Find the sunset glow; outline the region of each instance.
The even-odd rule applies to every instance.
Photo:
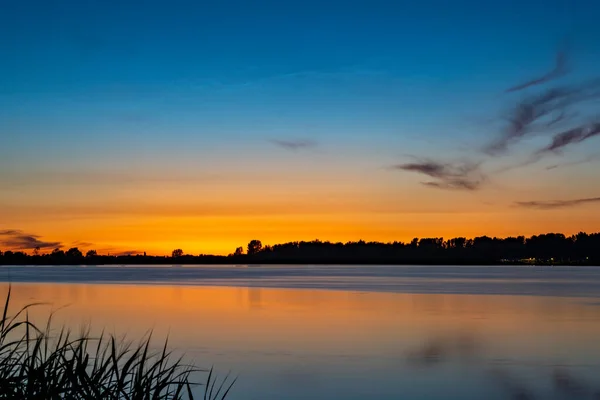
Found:
[[[597,231],[600,223],[598,134],[593,105],[578,101],[565,113],[558,109],[538,121],[516,121],[520,105],[535,103],[549,89],[566,87],[595,99],[597,66],[600,62],[594,11],[558,1],[547,4],[540,19],[538,6],[506,3],[442,7],[437,18],[425,4],[388,5],[382,8],[343,4],[344,12],[309,1],[301,10],[273,3],[264,7],[202,3],[170,8],[156,1],[144,6],[143,18],[135,1],[115,7],[107,3],[68,1],[64,7],[30,7],[15,1],[0,14],[0,32],[7,40],[0,43],[4,61],[0,66],[0,232],[18,231],[37,240],[19,249],[0,237],[0,249],[31,251],[37,245],[47,253],[56,245],[113,254],[128,253],[168,254],[177,247],[190,254],[227,254],[257,238],[265,244],[318,239],[325,241],[410,241],[413,237],[500,236]],[[576,126],[582,128],[565,141],[561,134]],[[566,48],[559,39],[567,33],[575,45]],[[571,69],[562,71],[565,56]]]

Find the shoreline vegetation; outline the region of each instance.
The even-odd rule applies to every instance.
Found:
[[[294,242],[264,246],[260,240],[251,240],[245,248],[239,247],[230,255],[187,254],[181,249],[175,249],[170,256],[151,256],[143,252],[131,254],[104,255],[89,249],[85,254],[76,247],[65,250],[57,248],[47,252],[39,248],[0,251],[0,265],[153,265],[262,264],[330,264],[425,265],[600,265],[600,233],[589,234],[581,232],[571,236],[555,233],[536,235],[527,238],[523,236],[500,238],[483,236],[470,239],[462,237],[445,240],[441,238],[416,238],[409,242],[392,242],[388,243],[359,241],[343,243],[324,242],[319,240]]]
[[[13,315],[9,315],[11,289],[9,285],[0,325],[0,398],[17,399],[146,399],[174,400],[194,399],[194,388],[201,386],[204,400],[224,400],[237,380],[228,376],[218,379],[212,369],[202,370],[183,362],[183,357],[176,357],[167,349],[167,340],[155,351],[150,332],[138,342],[131,342],[103,333],[96,337],[91,336],[89,326],[76,335],[65,328],[54,330],[51,325],[53,314],[49,315],[46,325],[40,328],[30,320],[28,311],[37,304],[26,305]],[[203,372],[207,377],[204,383],[195,383],[192,378]]]

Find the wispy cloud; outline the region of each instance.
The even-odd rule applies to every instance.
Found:
[[[568,200],[541,201],[536,201],[516,202],[515,204],[520,207],[528,208],[541,209],[553,209],[571,207],[577,206],[590,203],[600,203],[600,197],[593,198],[588,198]]]
[[[571,145],[585,141],[593,137],[600,135],[600,123],[584,125],[566,131],[555,134],[550,144],[538,150],[529,156],[523,161],[497,169],[494,173],[502,173],[524,167],[538,162],[551,153],[560,154],[563,149]],[[597,158],[599,156],[591,156],[579,161],[557,164],[547,167],[548,171],[563,166],[569,166],[587,163]]]
[[[566,107],[576,101],[573,89],[565,88],[554,88],[535,96],[531,96],[517,103],[509,112],[507,118],[508,124],[500,136],[483,150],[490,155],[497,155],[507,152],[510,145],[515,143],[526,136],[538,130],[540,127],[544,130],[548,129],[548,125],[555,125],[566,118]]]
[[[40,236],[32,234],[26,233],[20,230],[0,230],[0,245],[2,248],[14,250],[31,250],[39,247],[41,249],[50,249],[63,247],[62,242],[51,242],[40,240]]]
[[[497,169],[494,173],[502,173],[527,166],[536,163],[542,159],[547,155],[551,153],[560,154],[563,149],[571,145],[582,142],[596,136],[600,135],[600,123],[584,125],[572,129],[555,134],[550,144],[538,150],[523,161]],[[582,164],[594,160],[594,157],[589,157],[585,159],[577,162],[553,165],[546,168],[548,170],[554,169],[560,166],[564,166]]]
[[[574,166],[591,162],[595,161],[600,159],[600,154],[594,154],[596,155],[591,155],[580,160],[558,164],[551,165],[547,167],[546,166],[546,170],[551,170],[559,168]]]
[[[507,89],[506,92],[513,92],[522,90],[528,88],[532,86],[539,85],[566,75],[569,71],[567,64],[567,54],[565,50],[562,50],[557,53],[555,61],[555,65],[553,69],[547,73],[543,75],[520,84],[514,86]]]
[[[83,247],[85,248],[94,246],[94,243],[82,241],[76,241],[72,243],[72,246],[79,247]]]
[[[295,151],[314,148],[317,146],[317,142],[313,140],[307,139],[287,140],[273,139],[268,140],[275,145],[284,149],[291,151]]]
[[[577,127],[554,135],[551,143],[544,148],[538,151],[539,154],[554,152],[554,154],[569,145],[582,142],[600,134],[600,123],[595,123]]]
[[[494,174],[499,174],[518,169],[534,164],[541,160],[542,156],[538,154],[534,154],[529,156],[524,160],[517,163],[512,164],[501,167],[492,172]]]
[[[130,256],[144,253],[143,251],[135,250],[128,250],[124,251],[120,251],[112,253],[112,252],[109,254],[116,256]]]
[[[480,170],[480,164],[471,162],[449,163],[442,163],[431,160],[422,160],[417,162],[392,165],[390,169],[419,173],[435,179],[435,181],[430,181],[422,182],[423,185],[434,188],[456,190],[468,190],[470,191],[479,189],[486,179],[484,174]]]
[[[506,118],[508,122],[500,137],[485,147],[484,151],[490,155],[495,155],[506,153],[510,145],[515,143],[524,137],[532,133],[551,134],[553,129],[559,128],[573,121],[579,113],[571,109],[573,106],[600,98],[600,79],[589,79],[577,84],[572,84],[548,88],[537,94],[528,96],[515,104],[510,110]],[[505,92],[517,92],[534,86],[541,85],[563,76],[571,71],[567,66],[567,53],[563,50],[557,53],[554,69],[540,77],[509,88]]]
[[[483,174],[481,164],[493,157],[509,153],[525,139],[535,135],[548,138],[549,144],[526,155],[522,160],[488,173],[494,174],[525,167],[538,162],[547,156],[561,154],[564,149],[574,144],[583,142],[596,136],[600,136],[600,124],[597,119],[587,119],[594,123],[585,123],[587,118],[598,116],[589,113],[597,112],[597,102],[600,97],[600,78],[592,78],[573,83],[568,83],[541,88],[510,102],[510,107],[504,117],[505,122],[498,136],[491,139],[487,146],[477,149],[470,146],[468,150],[478,150],[486,153],[480,163],[469,162],[447,163],[427,159],[409,163],[394,165],[391,169],[413,172],[428,176],[435,179],[421,183],[429,187],[436,188],[474,191],[480,188],[487,180],[488,174]],[[551,71],[536,78],[506,89],[506,93],[519,92],[526,89],[540,86],[566,75],[570,70],[567,65],[567,56],[565,51],[561,49],[556,56],[555,65]],[[526,207],[562,207],[580,203],[547,202],[524,202],[519,205]],[[558,168],[554,166],[547,169]]]

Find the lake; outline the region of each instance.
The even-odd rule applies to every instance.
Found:
[[[32,319],[42,321],[51,309],[59,309],[54,322],[78,329],[85,324],[133,339],[140,338],[151,329],[158,345],[168,334],[170,346],[202,367],[214,366],[222,375],[230,370],[240,377],[229,399],[485,399],[594,399],[600,396],[600,267],[520,267],[400,266],[91,266],[19,267],[0,267],[0,280],[13,283],[13,309],[30,302],[47,302],[32,311]],[[8,284],[4,284],[1,294],[5,296]]]

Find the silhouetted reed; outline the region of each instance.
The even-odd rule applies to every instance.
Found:
[[[146,335],[138,344],[117,339],[114,335],[101,334],[94,339],[88,329],[75,336],[64,327],[53,336],[51,330],[52,314],[43,330],[38,328],[29,318],[28,311],[33,305],[24,306],[13,316],[8,316],[11,294],[9,287],[0,325],[0,398],[31,399],[171,399],[193,399],[193,386],[204,386],[204,400],[222,400],[228,395],[236,380],[227,376],[219,382],[212,370],[203,371],[184,363],[181,357],[174,358],[168,349],[166,340],[159,352],[151,349],[151,334]],[[192,375],[207,371],[208,377],[204,385],[192,382]]]

